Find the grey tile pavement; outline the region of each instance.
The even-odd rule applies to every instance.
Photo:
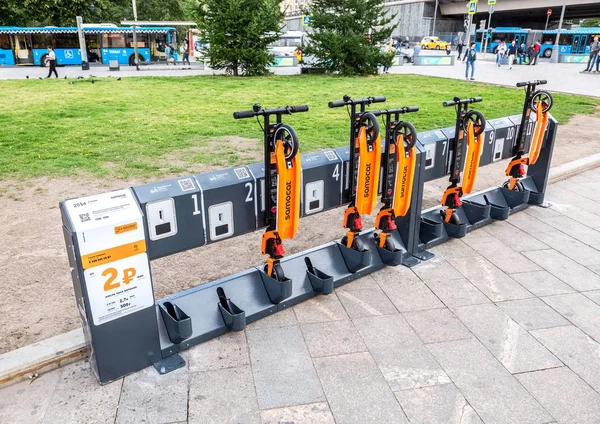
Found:
[[[501,302],[496,304],[502,310],[522,327],[527,330],[531,330],[568,325],[568,321],[542,301],[535,298]]]
[[[566,284],[553,275],[545,271],[534,271],[536,272],[510,274],[511,278],[512,278],[536,296],[545,296],[559,294],[571,293],[576,291],[572,287]]]
[[[447,280],[435,280],[426,282],[427,285],[447,307],[452,307],[470,305],[474,304],[489,303],[490,301],[483,293],[470,282],[462,277],[461,279]]]
[[[367,351],[367,348],[355,327],[352,321],[348,320],[340,321],[306,324],[301,325],[301,329],[309,351],[312,357],[328,356]]]
[[[589,290],[600,289],[600,276],[565,256],[554,250],[546,250],[525,252],[524,255],[573,288],[580,291]]]
[[[423,311],[404,313],[403,316],[424,343],[431,343],[447,341],[465,339],[474,336],[456,317],[448,308],[443,309],[435,309]]]
[[[237,423],[260,424],[261,420],[259,407],[250,366],[222,369],[191,373],[189,387],[189,422],[201,424],[208,423]]]
[[[515,225],[511,225],[509,221],[498,221],[481,228],[481,230],[491,234],[507,246],[517,252],[547,249],[546,245],[519,228]]]
[[[314,362],[335,419],[338,424],[353,423],[359,424],[388,422],[393,423],[409,423],[394,395],[384,379],[373,358],[367,353],[355,353],[333,357],[316,358]]]
[[[600,344],[593,340],[578,328],[573,325],[537,330],[529,332],[567,366],[576,373],[591,386],[600,393]]]
[[[151,367],[104,386],[99,386],[85,361],[44,374],[37,379],[0,389],[0,423],[136,422],[251,423],[309,422],[326,423],[412,422],[503,423],[598,422],[600,383],[600,263],[595,263],[596,217],[600,217],[600,203],[569,189],[573,185],[600,186],[600,170],[595,170],[567,184],[550,186],[547,198],[554,205],[549,209],[531,208],[433,249],[438,256],[411,269],[403,267],[388,268],[338,288],[333,295],[319,296],[249,325],[244,332],[227,334],[183,352],[188,366],[162,377]]]
[[[532,262],[520,253],[503,243],[492,235],[485,233],[487,237],[469,238],[465,238],[465,242],[497,267],[504,272],[511,272],[516,269],[518,269],[523,272],[528,272],[542,270],[539,266]]]
[[[290,326],[247,331],[248,342],[252,367],[258,400],[261,410],[306,403],[313,403],[325,401],[324,396],[300,328],[296,326]]]
[[[533,297],[533,295],[522,286],[486,259],[482,257],[477,257],[473,258],[459,258],[450,260],[453,266],[457,269],[475,286],[492,301],[498,301],[518,299]]]
[[[549,305],[591,337],[600,343],[600,306],[580,293],[568,294],[544,297],[543,300]]]
[[[355,319],[355,325],[386,380],[394,391],[423,387],[451,382],[447,376],[434,359],[420,339],[401,315],[389,315],[391,316],[371,317]]]
[[[261,411],[262,424],[301,423],[310,423],[335,424],[335,421],[327,403],[317,403],[313,404],[306,404],[287,407]]]
[[[165,423],[186,421],[188,416],[188,380],[190,375],[187,366],[164,375],[159,375],[152,366],[141,371],[125,377],[120,397],[117,415],[115,423],[120,424],[137,422],[156,423]]]
[[[518,423],[548,423],[553,419],[546,411],[510,373],[491,354],[477,339],[470,339],[426,345],[463,395],[477,412],[484,422],[513,424]]]
[[[453,384],[446,384],[435,386],[396,392],[396,396],[408,418],[412,423],[433,424],[442,423],[465,424],[477,424],[482,422],[476,412],[468,403],[464,397]]]
[[[590,387],[574,373],[566,367],[537,371],[518,375],[517,378],[521,383],[559,423],[595,424],[600,422],[600,395]]]
[[[458,317],[490,352],[503,364],[505,368],[513,374],[523,372],[561,366],[562,362],[553,355],[541,344],[497,306],[492,304],[458,307],[454,310]]]

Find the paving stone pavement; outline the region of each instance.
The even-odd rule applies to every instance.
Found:
[[[226,334],[182,353],[187,366],[162,377],[151,367],[101,387],[84,361],[41,375],[31,383],[23,382],[0,389],[0,423],[385,423],[600,423],[600,196],[600,167],[548,187],[549,209],[531,208],[433,249],[436,257],[411,269],[403,267],[388,268],[337,289],[332,295],[316,297],[249,325],[244,332]]]

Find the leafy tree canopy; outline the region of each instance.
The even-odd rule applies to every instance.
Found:
[[[396,15],[386,15],[383,0],[311,0],[305,13],[311,15],[311,25],[314,31],[310,34],[311,39],[302,47],[303,57],[314,57],[314,67],[322,68],[331,72],[337,72],[343,75],[357,75],[376,74],[379,66],[391,65],[393,55],[384,53],[382,47],[383,42],[390,37],[394,27],[390,25]]]

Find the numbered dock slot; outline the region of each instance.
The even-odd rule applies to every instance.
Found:
[[[200,209],[205,216],[207,243],[212,243],[227,238],[256,230],[256,186],[254,178],[246,166],[199,174],[195,176],[202,193]]]
[[[424,181],[431,181],[443,177],[447,174],[446,170],[448,162],[448,155],[449,145],[448,136],[441,130],[419,132],[417,136],[418,142],[423,146],[425,157],[425,161],[423,171],[423,177]],[[453,137],[454,128],[452,128],[452,135]]]
[[[489,164],[493,162],[494,153],[495,145],[496,132],[494,127],[486,120],[486,123],[483,135],[483,139],[484,143],[480,158],[479,165],[481,167]]]
[[[204,227],[205,217],[200,207],[201,203],[201,193],[194,177],[191,176],[138,186],[132,188],[137,198],[145,217],[144,224],[147,236],[147,249],[150,259],[154,259],[200,246],[206,244]]]
[[[350,178],[350,150],[347,146],[345,147],[341,147],[334,150],[342,162],[342,171],[340,185],[340,191],[342,200],[341,204],[345,204],[350,202],[350,187],[351,183]]]
[[[494,129],[495,133],[493,145],[491,162],[495,162],[512,157],[516,139],[516,127],[512,121],[509,118],[505,117],[496,119],[488,120],[487,124],[491,125]]]
[[[526,130],[526,139],[524,151],[528,152],[530,148],[536,123],[536,118],[535,113],[531,113],[529,121],[528,126]],[[515,115],[508,118],[512,123],[515,127],[515,134],[518,134],[520,129],[522,116],[520,115]],[[512,150],[509,156],[514,156],[516,153],[516,137],[513,143]]]
[[[303,154],[301,159],[303,174],[301,206],[301,216],[306,216],[334,208],[339,207],[342,203],[340,185],[343,179],[343,160],[332,150],[325,150],[325,151]]]

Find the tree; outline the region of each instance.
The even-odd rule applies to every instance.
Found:
[[[583,20],[581,24],[581,27],[600,27],[600,18],[590,18]]]
[[[359,75],[376,74],[379,66],[390,66],[393,59],[393,55],[383,53],[381,48],[382,42],[391,36],[394,27],[389,25],[396,15],[386,15],[383,0],[312,0],[305,13],[311,16],[311,24],[313,31],[310,35],[310,40],[302,46],[303,57],[310,56],[315,58],[314,66],[333,72],[337,72],[343,75]]]
[[[235,76],[239,73],[238,68],[245,75],[263,75],[268,73],[268,66],[274,59],[274,55],[269,53],[268,45],[279,39],[284,15],[280,8],[280,0],[200,0],[197,10],[198,17],[197,22],[204,42],[209,44],[202,51],[209,59],[210,66],[215,69],[224,69]]]

